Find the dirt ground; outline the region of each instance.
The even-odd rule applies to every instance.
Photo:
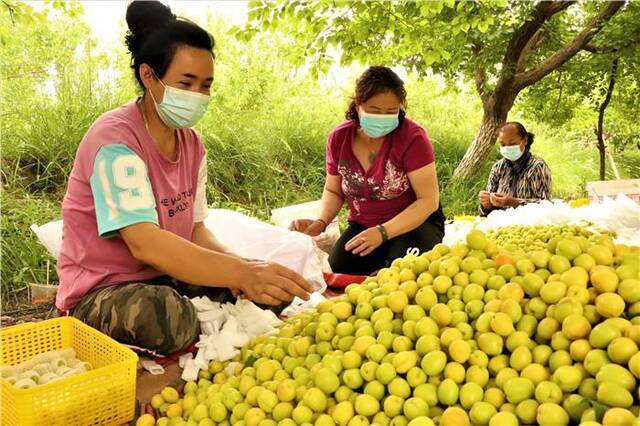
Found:
[[[13,303],[2,309],[0,317],[0,327],[6,327],[27,322],[36,322],[56,317],[58,316],[58,312],[53,303],[46,303],[39,305],[33,305],[28,302],[26,295],[23,297],[19,297],[17,303]]]

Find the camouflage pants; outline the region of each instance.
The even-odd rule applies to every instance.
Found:
[[[200,296],[207,296],[212,300],[223,303],[236,301],[227,288],[201,287],[176,282],[167,277],[160,280],[115,285],[97,289],[85,295],[71,312],[73,316],[122,343],[132,345],[166,355],[183,350],[197,341],[200,331],[196,311],[189,298]]]
[[[179,282],[169,277],[163,277],[149,281],[114,285],[94,290],[83,297],[70,314],[121,343],[150,350],[160,354],[166,355],[183,350],[197,341],[200,333],[200,328],[195,309],[189,299],[195,297],[206,296],[213,301],[234,303],[236,299],[227,288],[195,286]],[[278,315],[288,304],[283,304],[275,307],[259,306],[271,309]]]

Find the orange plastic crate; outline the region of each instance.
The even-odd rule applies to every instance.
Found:
[[[22,324],[0,330],[0,340],[2,355],[1,361],[3,365],[16,365],[44,352],[71,347],[75,349],[77,358],[91,363],[94,369],[87,372],[28,389],[16,389],[8,381],[1,379],[2,412],[0,416],[2,425],[13,426],[49,426],[122,425],[133,419],[135,407],[137,355],[109,337],[72,317],[61,317],[37,323]]]

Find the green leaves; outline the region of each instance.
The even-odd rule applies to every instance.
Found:
[[[594,410],[597,421],[602,421],[603,418],[605,413],[609,407],[605,406],[606,405],[601,404],[594,400],[588,399],[588,401]]]
[[[440,53],[434,50],[427,50],[427,51],[423,53],[423,55],[425,63],[429,66],[435,63],[436,62],[440,59]]]
[[[489,8],[502,9],[506,8],[509,4],[509,0],[480,0],[480,3]]]
[[[485,90],[490,94],[513,74],[532,69],[565,45],[606,4],[605,0],[578,3],[547,20],[539,31],[540,41],[527,51],[519,62],[521,69],[516,71],[515,66],[503,67],[502,62],[514,36],[533,16],[538,3],[524,0],[499,0],[373,1],[319,0],[311,2],[300,0],[250,0],[250,22],[238,35],[243,41],[255,37],[263,30],[279,33],[292,41],[281,55],[296,66],[304,65],[314,73],[322,73],[330,67],[332,57],[328,52],[340,51],[340,62],[345,65],[353,63],[399,65],[423,75],[434,72],[449,78],[465,77],[472,86],[476,76],[481,76]],[[567,76],[557,85],[554,76],[558,71],[536,83],[546,90],[536,90],[534,86],[524,92],[518,103],[532,106],[532,111],[551,120],[569,119],[571,105],[594,96],[582,90],[593,88],[592,79],[580,77],[601,66],[587,60],[592,54],[582,52],[561,66]],[[592,40],[596,46],[620,46],[633,37],[640,19],[640,2],[631,2]],[[638,50],[624,46],[624,55],[639,57]],[[637,84],[621,83],[618,87],[638,88]],[[628,69],[640,70],[640,59],[634,59],[635,66]],[[625,77],[625,81],[638,81],[637,77]]]
[[[432,17],[438,15],[444,8],[445,2],[441,0],[435,0],[433,1],[427,1],[419,3],[420,5],[420,15],[427,17]],[[456,1],[449,1],[446,3],[454,4]],[[453,7],[453,5],[447,7]]]
[[[480,20],[476,23],[476,28],[482,33],[486,33],[491,25],[494,23],[493,17],[491,16],[486,16],[484,19]]]

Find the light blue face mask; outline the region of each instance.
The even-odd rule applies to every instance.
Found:
[[[399,113],[393,114],[373,114],[365,112],[361,107],[359,114],[360,125],[366,135],[372,138],[379,138],[385,136],[398,127],[399,123]]]
[[[161,103],[157,103],[151,91],[149,90],[159,116],[166,125],[172,128],[187,128],[192,127],[200,120],[207,110],[211,97],[197,92],[175,88],[175,87],[165,85],[159,78],[158,80],[164,87],[164,96]]]
[[[501,146],[500,148],[500,152],[503,157],[513,162],[517,161],[523,154],[523,152],[520,148],[520,145],[511,145],[509,146]]]

